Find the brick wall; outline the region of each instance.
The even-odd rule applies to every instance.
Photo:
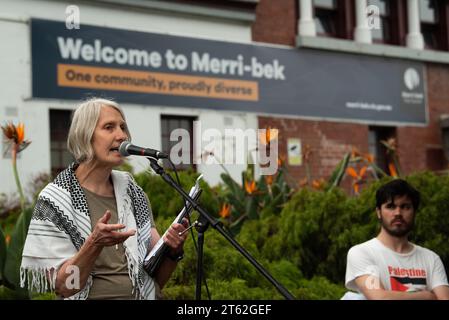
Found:
[[[406,174],[412,172],[426,169],[436,171],[448,169],[448,162],[444,154],[442,143],[441,131],[439,125],[439,119],[441,114],[449,114],[449,66],[445,65],[427,64],[426,68],[427,86],[427,96],[429,119],[429,125],[421,128],[411,127],[400,127],[397,131],[399,154],[401,166]]]
[[[280,138],[279,145],[281,153],[286,154],[287,139],[291,137],[301,139],[303,146],[307,144],[312,147],[311,166],[312,179],[328,178],[335,166],[342,158],[345,153],[355,146],[362,152],[368,152],[368,126],[353,124],[322,121],[311,121],[291,118],[259,117],[259,128],[271,127],[280,129]],[[449,65],[428,64],[426,69],[429,124],[423,127],[398,127],[396,131],[397,137],[399,158],[402,170],[406,174],[416,171],[429,170],[438,171],[448,169],[448,163],[443,150],[439,118],[441,114],[449,114]],[[297,27],[298,11],[296,0],[280,0],[276,1],[260,0],[256,10],[256,20],[252,27],[253,41],[289,45],[294,45]],[[297,181],[305,176],[304,166],[289,167],[293,179]]]
[[[297,0],[260,0],[256,10],[256,20],[252,28],[252,41],[295,46],[295,44],[298,16]]]
[[[303,150],[307,144],[311,147],[310,168],[312,179],[329,178],[339,161],[343,159],[345,153],[350,152],[354,146],[361,152],[368,153],[368,127],[365,125],[342,123],[323,121],[315,121],[269,117],[259,117],[259,128],[277,128],[279,131],[279,154],[283,156],[287,156],[287,140],[290,138],[296,138],[300,139]],[[305,165],[299,166],[288,166],[288,170],[294,181],[298,181],[306,176]]]

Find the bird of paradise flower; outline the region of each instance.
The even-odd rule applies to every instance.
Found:
[[[25,128],[23,123],[19,123],[16,127],[12,122],[8,122],[3,126],[1,126],[7,147],[5,153],[10,151],[12,160],[13,172],[20,198],[21,206],[22,210],[24,210],[25,204],[25,199],[23,191],[18,173],[17,166],[17,155],[21,152],[32,142],[24,139],[25,135]]]
[[[365,182],[365,176],[367,168],[366,166],[363,166],[358,173],[353,167],[348,167],[347,170],[347,174],[351,176],[353,179],[353,189],[356,194],[359,194],[359,186]]]

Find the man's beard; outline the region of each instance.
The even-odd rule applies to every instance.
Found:
[[[398,220],[402,222],[402,225],[398,226],[392,226],[387,224],[381,216],[379,220],[382,226],[387,233],[392,236],[400,238],[406,236],[410,233],[414,226],[414,220],[413,218],[409,224],[405,220],[401,219],[395,219],[391,221],[391,225],[394,221]]]

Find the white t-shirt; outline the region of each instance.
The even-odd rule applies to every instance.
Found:
[[[347,288],[351,290],[360,292],[357,287],[354,280],[358,277],[365,275],[372,275],[375,277],[368,277],[366,284],[368,288],[375,288],[379,286],[379,280],[385,290],[413,292],[411,291],[430,290],[442,285],[448,285],[447,278],[443,264],[439,256],[432,251],[417,245],[412,244],[413,248],[410,252],[403,254],[395,252],[382,244],[377,238],[373,239],[353,247],[348,251],[345,283]]]

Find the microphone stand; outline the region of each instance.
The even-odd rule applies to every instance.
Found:
[[[204,238],[204,234],[209,226],[209,223],[201,214],[197,221],[198,222],[195,227],[198,233],[197,238],[197,245],[198,249],[197,254],[197,268],[196,291],[196,300],[201,300],[201,288],[204,269],[203,271],[203,256]]]
[[[150,161],[150,166],[156,173],[162,177],[164,181],[176,190],[186,201],[190,203],[195,210],[200,213],[201,217],[203,218],[202,225],[209,224],[223,236],[227,240],[274,286],[279,292],[283,296],[288,300],[293,300],[296,298],[285,288],[259,263],[235,240],[226,231],[218,220],[214,218],[206,211],[193,199],[175,182],[171,176],[167,174],[164,170],[158,163],[156,159],[149,157],[146,158]],[[198,276],[196,285],[199,292],[195,292],[198,300],[201,296],[200,289],[202,277],[202,258],[202,242],[201,245],[201,250],[198,244],[198,271],[197,269]],[[207,227],[198,232],[200,234],[198,241],[204,242],[204,232]]]

